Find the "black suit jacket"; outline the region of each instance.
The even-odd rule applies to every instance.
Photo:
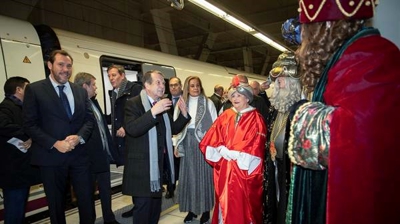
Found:
[[[86,90],[79,86],[73,83],[69,83],[71,87],[74,97],[75,109],[71,121],[67,114],[58,95],[49,78],[31,84],[26,87],[23,107],[24,113],[24,127],[27,134],[32,138],[33,142],[31,149],[32,153],[31,163],[35,165],[44,166],[54,166],[63,165],[70,160],[86,163],[88,162],[88,155],[83,145],[79,144],[70,152],[62,153],[53,147],[57,140],[63,140],[70,135],[79,135],[87,142],[92,132],[94,123],[92,111],[89,99]]]
[[[267,106],[268,110],[269,108],[271,105],[271,104],[265,91],[259,91],[261,92],[257,95],[262,98]]]
[[[107,124],[114,124],[112,127],[111,133],[113,140],[114,149],[118,150],[118,154],[120,155],[121,161],[124,164],[124,159],[126,155],[125,148],[125,138],[116,136],[117,130],[124,126],[124,119],[125,107],[126,101],[134,97],[135,96],[139,95],[143,87],[141,82],[134,82],[128,81],[122,94],[115,102],[114,107],[114,114],[113,116],[114,120],[112,120],[112,116],[111,114],[107,116]],[[114,90],[109,90],[108,93],[110,98],[110,102],[112,102],[112,94]]]
[[[157,132],[158,150],[158,161],[160,173],[161,175],[163,172],[163,165],[164,147],[166,147],[166,138],[172,138],[172,136],[166,136],[166,132],[164,120],[162,114],[157,115],[155,119],[152,115],[150,110],[146,112],[143,106],[140,95],[127,101],[126,105],[125,120],[126,142],[128,157],[124,168],[123,185],[122,192],[128,195],[140,197],[162,197],[162,191],[156,192],[150,192],[150,174],[149,169],[150,165],[149,160],[149,141],[148,133],[151,128],[156,127]],[[172,134],[178,134],[183,128],[191,119],[188,113],[188,118],[186,118],[180,114],[177,120],[173,122],[172,117],[169,116]]]
[[[171,107],[167,112],[173,117],[175,106],[178,106],[177,105],[176,103],[173,107],[172,105]],[[173,98],[171,94],[168,94],[167,98],[171,100],[172,101],[174,100],[171,98]]]
[[[220,110],[222,106],[221,96],[218,96],[218,95],[214,93],[213,95],[208,98],[214,103],[214,104],[216,108],[217,112],[217,114]]]
[[[113,146],[112,138],[107,124],[106,119],[99,105],[98,101],[93,97],[91,100],[102,116],[101,120],[101,124],[104,129],[106,133],[106,141],[109,149],[110,155],[103,149],[103,143],[102,138],[100,132],[100,128],[97,123],[97,119],[94,126],[93,131],[88,141],[84,145],[87,150],[89,154],[90,164],[90,168],[92,173],[97,173],[106,172],[110,171],[110,163],[114,163],[118,165],[122,165],[122,161],[121,161],[117,151]],[[95,113],[93,110],[93,114]]]
[[[37,167],[30,165],[32,150],[30,149],[25,153],[21,152],[18,148],[11,144],[7,143],[10,138],[15,137],[23,141],[27,141],[29,138],[23,130],[23,123],[22,106],[17,104],[7,97],[0,104],[0,188],[4,189],[13,188],[28,187],[41,182],[39,170]]]

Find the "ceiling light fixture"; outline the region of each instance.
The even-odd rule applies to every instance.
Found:
[[[171,7],[176,8],[174,9],[182,10],[184,7],[184,0],[168,0],[166,1],[171,2]]]
[[[282,52],[288,51],[288,49],[287,49],[281,45],[272,40],[263,34],[258,32],[257,33],[253,33],[252,35],[262,41],[273,47]]]
[[[218,17],[219,17],[227,22],[248,33],[271,46],[282,52],[289,50],[285,47],[279,44],[253,28],[245,23],[236,18],[224,11],[208,2],[204,0],[187,0],[190,2],[205,10]]]

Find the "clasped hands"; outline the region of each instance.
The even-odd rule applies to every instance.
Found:
[[[226,147],[222,145],[223,146],[218,146],[217,149],[223,158],[229,161],[232,160],[237,160],[239,158],[240,152],[235,150],[231,150]]]
[[[77,135],[69,135],[63,140],[58,140],[54,145],[54,146],[59,152],[64,153],[72,151],[75,147],[75,146],[79,144],[79,136]]]

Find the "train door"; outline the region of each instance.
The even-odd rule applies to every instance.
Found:
[[[41,47],[39,38],[34,28],[30,23],[6,17],[0,16],[0,36],[1,40],[0,47],[1,52],[0,55],[0,96],[4,96],[3,87],[6,79],[13,76],[21,76],[26,78],[31,82],[39,80],[45,77]]]
[[[100,56],[100,62],[102,73],[102,79],[104,94],[104,100],[105,98],[104,106],[104,110],[105,114],[111,114],[111,105],[110,98],[108,94],[108,90],[112,90],[112,87],[109,81],[107,71],[108,66],[113,64],[120,65],[124,67],[126,76],[129,81],[137,82],[141,82],[141,76],[146,72],[152,70],[157,70],[161,71],[164,75],[166,82],[166,88],[165,93],[167,94],[169,93],[168,84],[168,80],[172,77],[177,76],[174,68],[170,66],[164,65],[153,64],[144,62],[125,59],[113,57],[105,56]]]
[[[1,41],[0,43],[0,53],[1,51],[0,56],[0,83],[1,83],[3,87],[5,82],[7,80],[7,76],[6,74],[4,60],[2,46]],[[4,96],[4,92],[3,88],[0,88],[1,89],[0,92],[0,96]]]

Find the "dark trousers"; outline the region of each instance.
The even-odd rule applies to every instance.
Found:
[[[93,224],[95,220],[95,213],[93,195],[93,185],[91,180],[91,176],[88,165],[77,165],[74,164],[66,166],[40,166],[41,175],[50,213],[50,219],[52,224],[66,224],[65,213],[66,201],[65,197],[68,177],[70,177],[72,186],[77,197],[78,206],[80,221],[81,224]]]
[[[180,161],[180,158],[179,157],[175,157],[174,155],[174,163],[175,179],[173,181],[174,188],[175,190],[176,182],[179,178]]]
[[[150,197],[134,197],[135,207],[134,205],[133,212],[133,224],[157,224],[159,220],[161,211],[161,204],[162,200],[161,197],[154,198]]]
[[[25,212],[27,201],[29,194],[30,187],[22,187],[24,188],[10,189],[2,189],[3,193],[4,213],[4,224],[20,224],[24,223],[25,216]]]
[[[112,210],[111,203],[111,188],[110,171],[106,172],[92,174],[93,182],[93,183],[97,182],[101,204],[103,219],[106,222],[111,222],[115,220],[115,216]]]
[[[174,193],[175,189],[175,182],[177,178],[175,178],[172,181],[170,166],[171,168],[169,160],[167,153],[165,153],[164,156],[164,162],[163,173],[164,171],[163,180],[163,184],[166,184],[167,186],[167,191],[171,193]],[[175,177],[176,177],[177,173],[175,172],[175,168],[176,167],[171,167],[173,168],[175,173]],[[175,166],[175,156],[174,158],[174,166]]]

